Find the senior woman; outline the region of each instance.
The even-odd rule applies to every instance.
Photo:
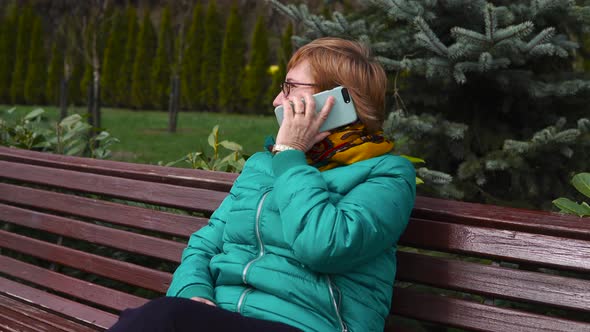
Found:
[[[367,49],[358,43],[336,38],[321,38],[299,48],[288,63],[288,75],[272,105],[284,105],[284,118],[273,146],[250,157],[227,197],[211,217],[209,224],[192,235],[167,293],[168,297],[152,301],[140,308],[125,311],[112,331],[298,331],[382,331],[389,312],[396,269],[396,245],[407,224],[415,199],[415,175],[413,167],[406,159],[390,154],[394,144],[382,136],[386,79],[384,69],[371,58]],[[334,104],[333,96],[329,98],[317,115],[312,94],[337,87],[346,86],[354,102],[359,121],[327,132],[318,132]]]

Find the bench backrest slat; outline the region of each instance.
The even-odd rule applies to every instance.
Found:
[[[392,302],[393,313],[413,318],[471,330],[502,332],[510,331],[527,332],[587,332],[590,324],[536,314],[522,311],[503,308],[450,297],[438,296],[405,288],[396,287],[394,291],[393,304]]]
[[[4,177],[15,180],[79,191],[87,193],[105,195],[125,199],[195,211],[211,212],[215,210],[228,193],[196,188],[190,188],[165,184],[153,183],[108,176],[56,169],[38,166],[16,164],[0,160],[0,168]]]
[[[164,167],[155,165],[137,164],[124,163],[105,160],[76,157],[52,154],[43,154],[41,155],[37,152],[19,149],[13,149],[0,146],[0,160],[13,161],[24,164],[43,166],[62,169],[66,169],[88,173],[99,174],[126,178],[158,183],[162,183],[227,192],[232,185],[237,175],[233,173],[177,168]]]
[[[0,236],[4,240],[3,247],[19,252],[24,253],[45,260],[61,264],[105,277],[134,285],[158,292],[165,292],[169,285],[171,278],[171,274],[151,269],[137,265],[107,258],[75,250],[65,247],[0,230]]]
[[[176,236],[187,237],[196,230],[208,223],[207,218],[171,213],[94,199],[55,192],[18,186],[4,183],[0,183],[0,202],[4,202],[71,215],[114,224],[159,232]]]
[[[62,293],[67,294],[80,300],[93,303],[114,310],[122,311],[126,308],[139,306],[145,303],[146,299],[108,288],[90,283],[74,278],[43,268],[29,264],[4,256],[0,256],[0,271],[46,288]]]
[[[516,261],[545,264],[550,266],[581,271],[590,271],[590,242],[570,238],[565,246],[562,238],[558,237],[503,230],[465,225],[460,225],[417,219],[413,219],[402,237],[401,244],[454,252],[489,256],[510,261]]]
[[[2,204],[0,202],[0,219],[19,225],[89,242],[104,245],[131,252],[159,258],[178,263],[181,254],[186,245],[182,243],[152,237],[134,233],[96,225],[89,223],[43,213],[33,211]]]
[[[0,289],[4,292],[16,298],[22,299],[26,301],[34,301],[34,305],[52,309],[59,308],[60,314],[76,318],[89,324],[105,329],[113,325],[116,321],[118,316],[89,306],[81,305],[78,303],[50,293],[24,285],[20,283],[1,277],[0,278]]]
[[[530,210],[457,201],[453,201],[419,196],[416,200],[416,206],[411,214],[418,219],[443,221],[450,223],[496,228],[571,238],[590,240],[590,223],[580,222],[579,218],[569,215],[554,213],[546,211]]]
[[[523,300],[577,310],[587,310],[590,306],[590,280],[584,280],[527,271],[519,270],[457,260],[440,258],[400,251],[398,255],[398,280],[412,282],[461,291],[506,299]]]

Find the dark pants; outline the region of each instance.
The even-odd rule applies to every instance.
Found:
[[[135,309],[127,309],[122,312],[117,323],[107,331],[114,332],[172,332],[231,331],[238,331],[242,332],[253,331],[300,332],[300,330],[285,324],[252,318],[246,317],[236,313],[184,298],[163,297],[151,301]]]

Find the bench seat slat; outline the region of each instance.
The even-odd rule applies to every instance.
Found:
[[[98,327],[104,329],[108,328],[116,322],[118,316],[107,312],[54,295],[41,290],[30,287],[17,282],[0,277],[0,293],[6,294],[33,306],[38,306],[72,318]]]
[[[115,177],[78,172],[31,165],[18,164],[0,160],[0,169],[2,169],[2,176],[9,179],[73,190],[89,193],[105,195],[125,199],[189,210],[191,211],[212,212],[218,207],[223,199],[227,196],[227,192],[222,192],[197,188],[191,188],[166,184],[154,183]]]
[[[0,160],[12,161],[24,164],[34,165],[73,170],[82,172],[106,175],[159,183],[163,183],[228,192],[238,174],[224,172],[193,169],[165,167],[154,165],[125,163],[113,161],[44,153],[20,149],[9,148],[0,146]]]
[[[63,331],[36,319],[31,319],[18,313],[7,310],[4,312],[0,313],[0,326],[2,332],[21,332],[25,331],[30,332],[59,332]]]
[[[518,261],[586,272],[590,270],[590,242],[576,239],[567,239],[551,236],[496,229],[436,222],[418,219],[412,219],[400,241],[401,245],[415,246],[428,249],[489,256],[510,261]]]
[[[118,291],[105,287],[71,277],[26,263],[6,256],[0,256],[0,271],[12,276],[38,285],[62,293],[93,303],[103,307],[120,311],[132,307],[137,307],[145,303],[146,299]]]
[[[3,310],[0,310],[0,326],[4,330],[9,328],[11,324],[15,327],[14,331],[53,331],[76,332],[87,332],[96,331],[96,328],[92,328],[72,321],[65,318],[41,309],[37,307],[26,304],[0,293],[0,306]],[[37,325],[36,329],[31,325]]]
[[[171,280],[172,274],[151,269],[137,265],[82,252],[65,247],[34,239],[0,230],[0,236],[3,240],[2,247],[26,254],[49,261],[68,266],[87,272],[127,283],[133,285],[164,293],[167,289]]]
[[[433,322],[450,326],[472,330],[503,332],[509,331],[514,332],[586,332],[590,330],[590,323],[579,322],[521,311],[486,305],[474,302],[459,299],[428,294],[405,288],[395,287],[392,306],[392,313],[411,318]]]
[[[104,245],[123,250],[159,258],[178,263],[183,250],[186,246],[186,244],[116,229],[110,228],[70,219],[11,206],[0,203],[0,219],[19,225],[89,242]]]
[[[155,231],[182,237],[187,237],[196,230],[207,224],[208,219],[153,210],[127,205],[49,191],[18,186],[4,183],[0,183],[0,201],[72,215],[120,225]]]
[[[568,309],[583,310],[590,308],[590,280],[584,280],[493,266],[434,257],[406,252],[398,251],[398,263],[397,276],[399,280],[422,283],[441,288],[472,292],[479,294],[552,305]]]

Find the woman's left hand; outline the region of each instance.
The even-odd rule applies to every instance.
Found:
[[[286,145],[302,151],[306,152],[315,144],[331,134],[329,131],[319,133],[319,129],[327,118],[336,100],[331,95],[321,109],[320,113],[316,114],[315,101],[311,94],[307,93],[303,95],[305,103],[301,100],[301,96],[293,96],[283,101],[283,120],[277,135],[276,144]]]

